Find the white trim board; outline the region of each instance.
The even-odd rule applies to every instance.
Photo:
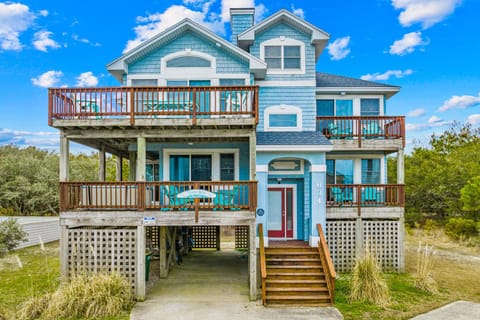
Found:
[[[284,152],[297,152],[301,151],[312,152],[326,152],[334,150],[332,145],[259,145],[256,146],[256,151],[271,152],[281,151]]]

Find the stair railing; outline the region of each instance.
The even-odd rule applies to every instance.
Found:
[[[262,304],[266,306],[266,286],[267,270],[266,265],[265,250],[264,243],[263,224],[261,223],[259,224],[258,225],[259,245],[260,257],[260,264],[262,283]]]
[[[334,303],[335,289],[335,284],[336,272],[331,257],[323,230],[321,224],[317,224],[317,226],[319,237],[318,249],[322,265],[323,266],[326,279],[326,282],[332,304]]]

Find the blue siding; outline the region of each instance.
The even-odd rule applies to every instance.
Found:
[[[283,104],[296,106],[302,109],[302,131],[316,131],[316,112],[315,87],[260,87],[259,94],[259,124],[257,127],[257,131],[264,131],[264,112],[267,107]]]
[[[161,58],[169,54],[180,51],[183,51],[188,48],[193,51],[197,51],[205,53],[215,57],[217,66],[216,71],[218,73],[249,73],[249,64],[247,61],[243,61],[225,52],[225,51],[206,40],[190,32],[187,32],[144,57],[128,65],[129,74],[146,74],[159,73],[161,68]]]
[[[252,14],[233,14],[231,17],[231,36],[230,41],[235,44],[237,44],[237,35],[249,28],[253,25],[253,20],[254,18]]]
[[[305,74],[297,75],[267,75],[265,80],[284,80],[288,81],[297,80],[315,80],[315,72],[316,68],[315,55],[315,51],[314,47],[311,43],[311,36],[294,28],[286,23],[277,23],[272,27],[257,35],[254,43],[250,48],[250,53],[260,59],[260,44],[265,41],[283,36],[303,42],[305,45]]]

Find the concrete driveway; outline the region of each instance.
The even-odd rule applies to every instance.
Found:
[[[463,301],[458,301],[449,304],[442,307],[421,315],[415,317],[410,320],[476,320],[480,319],[480,304],[471,302]]]
[[[232,250],[223,250],[221,251],[194,251],[184,258],[184,263],[171,269],[167,279],[160,279],[147,293],[146,301],[136,304],[131,314],[131,320],[174,319],[210,319],[232,320],[241,319],[289,320],[312,319],[333,320],[344,319],[336,308],[266,308],[262,306],[260,301],[250,303],[248,295],[248,260],[246,254]],[[152,268],[150,272],[158,272]]]

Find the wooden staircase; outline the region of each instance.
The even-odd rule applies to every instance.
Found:
[[[332,303],[327,285],[325,275],[317,248],[312,248],[307,245],[303,247],[291,246],[287,242],[282,247],[269,247],[265,249],[267,276],[265,283],[266,285],[266,305],[272,305],[330,306]]]

